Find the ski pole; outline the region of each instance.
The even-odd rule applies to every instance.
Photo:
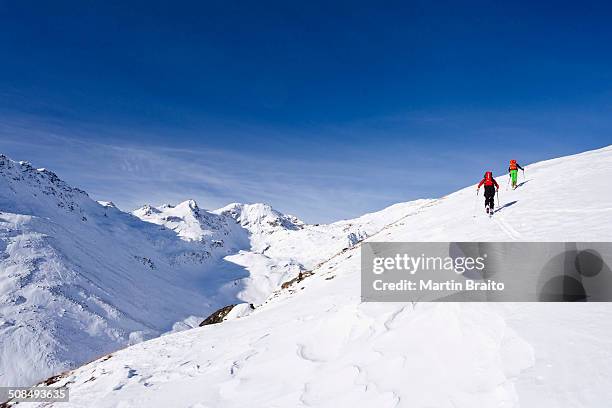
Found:
[[[501,206],[501,202],[499,198],[499,190],[496,190],[497,198],[498,206],[498,210]]]
[[[508,177],[508,181],[506,187],[506,191],[507,191],[509,186],[511,177],[509,173]]]
[[[525,172],[523,168],[522,171],[523,179],[525,182]]]
[[[476,215],[476,209],[478,198],[479,191],[477,188],[476,196],[474,201],[473,210],[473,217],[477,216]]]

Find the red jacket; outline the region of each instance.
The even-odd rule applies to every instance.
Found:
[[[497,189],[499,189],[499,185],[498,184],[492,176],[491,174],[486,174],[484,178],[479,183],[477,188],[480,188],[483,184],[486,186],[490,186],[494,185]]]

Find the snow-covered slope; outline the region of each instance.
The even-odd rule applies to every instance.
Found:
[[[312,226],[267,235],[254,245],[258,249],[237,255],[248,265],[247,256],[286,256],[311,269],[314,274],[274,294],[248,316],[163,337],[129,347],[57,378],[55,384],[70,386],[71,402],[57,407],[174,406],[192,407],[295,406],[340,407],[348,406],[379,407],[607,407],[612,396],[612,307],[607,304],[385,304],[360,302],[359,241],[339,243],[334,234],[361,231],[375,241],[482,240],[564,241],[571,240],[612,241],[612,189],[601,187],[612,178],[612,146],[604,149],[527,166],[526,178],[516,191],[501,191],[502,206],[491,220],[483,215],[480,200],[476,208],[474,186],[436,200],[405,204],[363,217],[359,222],[346,221],[325,227],[329,235]],[[503,187],[507,180],[503,177],[498,180]]]

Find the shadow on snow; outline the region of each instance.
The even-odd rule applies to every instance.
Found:
[[[500,211],[517,203],[518,201],[519,200],[515,200],[507,203],[500,207],[496,209],[494,213],[496,213]]]

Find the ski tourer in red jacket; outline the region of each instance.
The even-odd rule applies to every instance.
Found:
[[[477,190],[477,196],[480,188],[484,183],[485,208],[488,215],[490,213],[492,214],[494,210],[494,199],[496,191],[499,189],[499,186],[495,179],[494,179],[491,171],[487,171],[482,179],[478,185]]]
[[[489,172],[486,172],[483,178],[478,185],[477,189],[479,189],[484,183],[485,187],[487,186],[495,186],[496,189],[499,189],[499,186],[495,179],[494,179],[491,171],[487,171]]]

